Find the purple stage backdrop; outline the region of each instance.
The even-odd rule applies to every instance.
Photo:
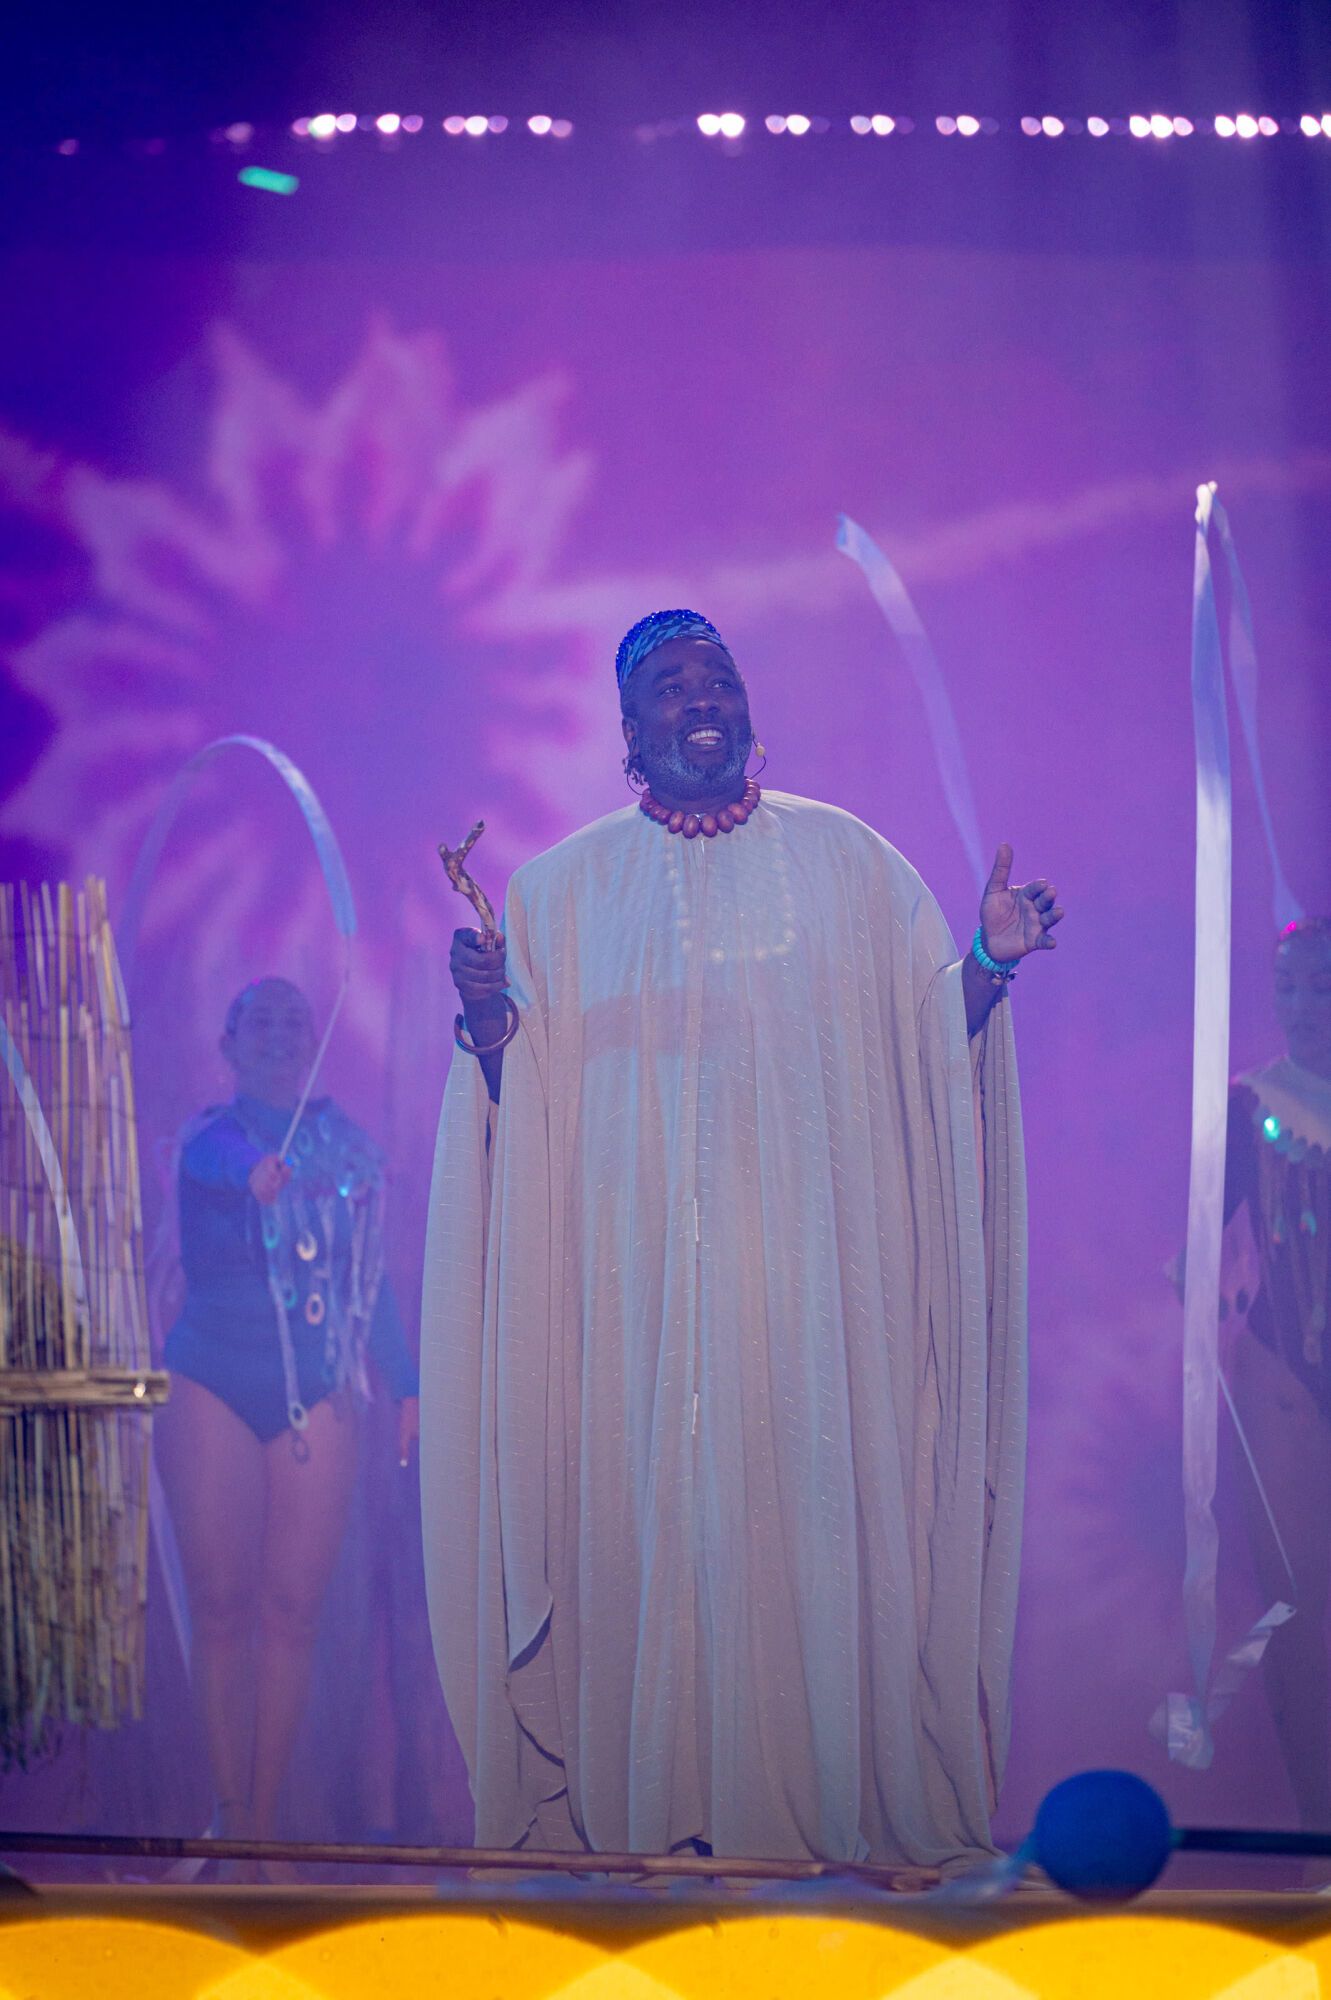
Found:
[[[1275,821],[1294,888],[1309,909],[1331,905],[1327,633],[1331,628],[1331,412],[1320,296],[1290,270],[1110,256],[810,248],[540,264],[257,263],[26,254],[4,264],[0,491],[7,556],[0,592],[8,676],[0,874],[105,875],[118,905],[151,813],[186,756],[230,730],[269,737],[303,767],[323,799],[345,850],[361,916],[354,981],[331,1057],[330,1086],[389,1146],[394,1172],[393,1277],[414,1308],[433,1128],[452,1040],[446,945],[460,912],[434,852],[485,815],[475,870],[497,899],[514,864],[625,798],[612,662],[617,637],[646,608],[692,603],[718,623],[747,675],[771,782],[859,813],[918,864],[964,939],[975,896],[942,800],[914,687],[859,573],[833,547],[840,509],[880,539],[912,590],[952,689],[986,840],[1014,842],[1017,871],[1055,878],[1069,911],[1058,951],[1015,988],[1031,1179],[1032,1431],[1015,1745],[998,1827],[1019,1837],[1043,1788],[1076,1766],[1126,1763],[1159,1782],[1180,1818],[1292,1820],[1260,1686],[1249,1686],[1222,1727],[1211,1773],[1181,1775],[1146,1733],[1151,1709],[1182,1678],[1179,1311],[1161,1273],[1185,1228],[1191,1006],[1192,754],[1188,661],[1194,487],[1217,478],[1248,573],[1263,664],[1262,727]],[[267,771],[238,757],[209,767],[178,822],[148,903],[134,996],[147,1157],[225,1084],[215,1045],[227,997],[256,973],[290,972],[324,1008],[335,990],[337,937],[298,814]],[[1235,1067],[1271,1054],[1269,880],[1249,777],[1236,758]],[[436,1766],[416,1802],[333,1807],[292,1787],[291,1832],[397,1824],[438,1837],[466,1830],[457,1753],[436,1716],[411,1756]],[[370,1585],[404,1632],[373,1670],[408,1735],[438,1703],[411,1568],[409,1505],[388,1495],[405,1555]],[[1260,1611],[1230,1497],[1223,1557],[1222,1638]],[[101,1780],[70,1782],[61,1812],[111,1825],[132,1816]],[[15,1818],[33,1781],[8,1780],[1,1796]]]

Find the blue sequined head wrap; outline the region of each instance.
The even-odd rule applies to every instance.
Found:
[[[657,647],[676,637],[696,637],[704,639],[726,651],[725,644],[716,628],[702,615],[687,609],[669,609],[652,612],[634,624],[621,641],[616,654],[616,676],[621,691],[631,672]]]

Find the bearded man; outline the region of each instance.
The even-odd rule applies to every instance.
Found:
[[[668,610],[641,620],[620,645],[617,667],[629,775],[646,784],[640,802],[596,821],[516,871],[498,951],[459,930],[450,963],[463,1004],[436,1154],[423,1312],[422,1447],[428,1585],[437,1660],[475,1795],[477,1845],[663,1853],[690,1845],[720,1853],[946,1866],[991,1853],[990,1817],[1006,1751],[1024,1458],[1025,1195],[1008,980],[1063,916],[1048,882],[1010,887],[1011,849],[1001,848],[964,958],[920,876],[884,839],[847,813],[745,780],[753,737],[746,686],[718,631],[697,613]]]

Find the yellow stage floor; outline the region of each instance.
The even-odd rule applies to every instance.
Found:
[[[514,1888],[452,1881],[444,1887],[277,1889],[57,1885],[0,1900],[0,2000],[398,2000],[398,1996],[445,1995],[464,2000],[771,2000],[1046,2000],[1155,2000],[1312,2000],[1331,1993],[1331,1901],[1297,1894],[1210,1895],[1160,1890],[1120,1914],[1094,1915],[1053,1894],[1026,1892],[983,1910],[948,1911],[911,1899],[850,1895],[822,1883],[806,1891],[612,1890],[590,1883]]]

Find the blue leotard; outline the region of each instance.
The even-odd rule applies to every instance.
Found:
[[[285,1312],[300,1402],[311,1408],[342,1381],[359,1379],[359,1345],[371,1355],[394,1398],[416,1395],[419,1383],[391,1286],[378,1277],[377,1217],[367,1216],[367,1197],[382,1191],[382,1159],[370,1141],[329,1098],[309,1104],[290,1150],[296,1168],[290,1198],[261,1209],[247,1185],[256,1160],[280,1147],[289,1114],[251,1098],[240,1096],[196,1120],[182,1143],[178,1187],[185,1303],[165,1342],[165,1365],[219,1395],[265,1444],[290,1426],[276,1287]]]

